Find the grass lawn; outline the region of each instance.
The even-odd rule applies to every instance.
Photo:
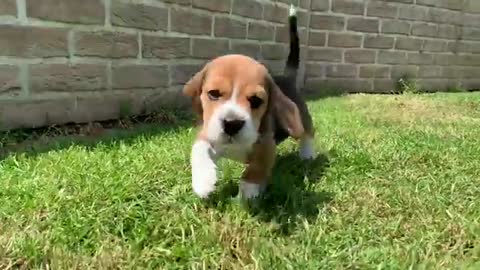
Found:
[[[189,158],[191,144],[194,134],[189,121],[178,119],[167,125],[149,125],[112,133],[95,140],[87,138],[51,138],[15,147],[8,144],[16,134],[3,136],[3,155],[0,159],[0,268],[57,269],[118,269],[463,269],[480,269],[480,94],[476,93],[412,95],[392,96],[358,95],[330,98],[309,102],[318,133],[317,142],[321,154],[316,161],[304,164],[297,158],[296,143],[287,140],[280,148],[274,183],[264,198],[250,207],[240,204],[234,196],[242,167],[231,161],[222,161],[218,191],[212,200],[203,203],[191,192]]]

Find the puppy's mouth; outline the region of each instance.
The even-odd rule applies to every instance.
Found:
[[[223,134],[223,136],[222,143],[231,145],[233,144],[237,144],[238,142],[238,140],[235,135],[233,136],[225,134]]]

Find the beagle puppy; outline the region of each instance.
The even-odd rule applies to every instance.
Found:
[[[210,61],[185,84],[183,91],[185,95],[192,98],[192,106],[198,117],[199,131],[191,151],[192,188],[200,198],[207,198],[215,189],[217,178],[217,161],[222,157],[245,163],[246,167],[241,180],[239,190],[240,198],[251,199],[260,195],[267,185],[275,162],[276,146],[288,137],[296,139],[300,145],[300,158],[305,159],[315,158],[313,142],[314,130],[308,108],[296,89],[296,80],[299,63],[299,45],[295,9],[291,8],[290,17],[290,50],[284,76],[272,77],[266,67],[259,62],[247,56],[236,54],[225,55]]]

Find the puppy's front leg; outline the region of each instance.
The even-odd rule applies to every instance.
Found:
[[[206,141],[202,140],[197,140],[192,147],[191,157],[192,177],[192,186],[195,193],[201,198],[206,198],[215,190],[215,186],[217,181],[217,164],[216,166],[217,156],[211,144]]]
[[[253,151],[249,156],[246,169],[243,174],[239,189],[241,198],[246,200],[253,199],[260,195],[265,189],[268,183],[275,161],[275,143],[273,139],[269,139],[267,140],[263,140],[254,145]]]

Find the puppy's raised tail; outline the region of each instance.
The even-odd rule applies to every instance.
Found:
[[[297,19],[297,11],[293,4],[290,6],[289,19],[289,25],[290,45],[290,49],[284,73],[287,76],[293,79],[296,79],[299,67],[300,61],[300,45],[298,32]]]

